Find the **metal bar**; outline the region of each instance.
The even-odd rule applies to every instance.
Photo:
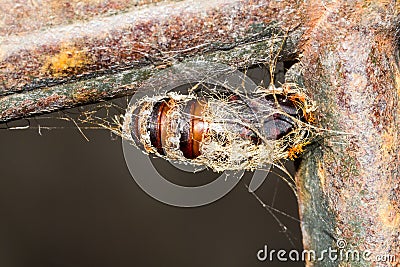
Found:
[[[197,1],[165,2],[154,5],[133,9],[124,13],[111,16],[96,17],[86,22],[78,22],[23,34],[4,36],[0,48],[0,82],[2,86],[0,90],[0,121],[4,121],[94,102],[133,93],[136,87],[160,68],[164,68],[182,60],[197,59],[202,56],[211,60],[223,61],[238,66],[267,60],[271,44],[268,39],[278,32],[290,34],[285,56],[293,58],[296,54],[296,44],[303,29],[297,28],[299,19],[294,12],[287,14],[288,7],[296,9],[296,1],[280,2],[260,0],[254,1],[243,1],[213,0],[211,1]],[[130,80],[123,78],[124,75],[130,76]]]
[[[307,34],[310,42],[304,42],[302,62],[304,66],[303,73],[306,87],[318,105],[318,119],[320,127],[329,130],[338,131],[342,133],[326,131],[322,142],[305,155],[297,175],[300,211],[302,222],[303,241],[305,248],[320,252],[330,248],[345,251],[358,251],[360,259],[339,257],[335,260],[325,257],[324,261],[317,261],[317,266],[398,266],[400,259],[400,157],[400,76],[396,32],[399,25],[398,15],[399,10],[394,1],[375,1],[369,4],[364,1],[333,1],[325,5],[319,1],[311,1],[306,9],[311,29]],[[390,256],[395,257],[394,261],[379,262],[379,257]],[[370,252],[368,260],[361,255],[365,252]]]

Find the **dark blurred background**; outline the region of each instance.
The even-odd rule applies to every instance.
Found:
[[[25,130],[11,130],[6,128],[27,125],[25,120],[1,126],[0,133],[1,161],[0,188],[0,266],[11,267],[78,267],[94,266],[98,267],[155,266],[303,266],[303,262],[259,262],[255,254],[266,245],[271,249],[301,249],[301,236],[298,222],[278,213],[274,213],[284,227],[248,192],[245,186],[251,176],[247,174],[241,182],[228,194],[218,201],[206,206],[195,208],[177,208],[160,203],[144,193],[132,179],[126,166],[122,151],[121,140],[113,138],[107,130],[83,130],[90,141],[86,141],[72,122],[45,119],[40,121],[40,125],[60,127],[52,130],[41,130],[41,136],[35,126]],[[280,178],[271,174],[256,193],[267,204],[291,216],[298,217],[296,200],[288,185]],[[248,74],[255,76],[263,74],[263,70],[252,70]],[[180,179],[190,179],[190,175],[182,172]],[[162,168],[168,163],[155,162]]]

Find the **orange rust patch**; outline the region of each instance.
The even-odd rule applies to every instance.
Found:
[[[304,117],[308,123],[313,124],[316,122],[316,118],[314,113],[312,112],[307,112],[309,113],[304,113]]]
[[[325,172],[323,167],[322,162],[318,162],[318,171],[317,169],[319,180],[320,178],[321,187],[324,191],[325,187],[325,180],[326,182],[325,176]]]
[[[311,109],[312,106],[309,102],[308,104],[308,100],[305,94],[301,93],[295,93],[297,94],[292,94],[287,96],[290,101],[297,107],[302,110],[304,118],[305,118],[307,122],[311,124],[315,123],[316,119],[314,114]]]
[[[47,57],[43,66],[41,70],[42,74],[49,74],[54,77],[59,77],[78,73],[79,69],[80,70],[93,61],[91,59],[84,50],[80,50],[76,47],[72,45],[68,45],[64,44],[61,48],[60,53]]]
[[[400,74],[398,69],[396,68],[395,82],[397,90],[397,94],[400,95]]]
[[[73,93],[72,96],[75,102],[84,103],[88,103],[88,102],[96,100],[98,97],[99,99],[99,92],[95,89],[84,89],[82,88]]]
[[[388,127],[387,130],[384,131],[382,135],[382,150],[384,154],[385,157],[387,157],[391,155],[391,154],[395,149],[395,144],[397,144],[397,136],[393,133],[393,129],[392,127]]]
[[[310,143],[311,142],[304,142],[306,143],[301,143],[294,146],[288,149],[287,159],[288,157],[291,160],[293,160],[298,157],[298,155],[304,152],[304,147]]]
[[[400,225],[400,214],[390,202],[384,201],[381,206],[379,210],[379,214],[380,220],[383,224],[386,227],[390,229],[397,230],[399,229]]]
[[[301,94],[294,94],[292,95],[288,95],[288,98],[290,101],[295,103],[299,101],[300,103],[304,103],[306,100],[306,99],[305,95]]]
[[[400,71],[397,65],[398,64],[392,64],[395,65],[395,72],[394,70],[395,76],[395,84],[397,91],[397,95],[400,96]],[[398,107],[397,114],[400,118],[400,108],[399,109]],[[397,106],[400,107],[400,98],[398,97],[399,100],[398,101]]]

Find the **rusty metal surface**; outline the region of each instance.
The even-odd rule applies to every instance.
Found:
[[[93,102],[105,99],[133,93],[136,87],[158,70],[184,60],[203,58],[209,60],[227,63],[231,65],[240,66],[268,61],[271,44],[268,40],[276,33],[289,32],[290,36],[287,40],[287,56],[296,54],[295,46],[303,29],[297,29],[299,18],[298,14],[283,7],[283,3],[262,0],[252,1],[240,1],[215,0],[211,1],[195,1],[167,2],[142,6],[120,14],[94,17],[87,21],[77,21],[36,31],[3,36],[0,46],[0,96],[0,120],[5,121]],[[289,6],[295,11],[297,7],[294,0]],[[131,80],[119,77],[127,72]],[[113,83],[107,81],[119,81]]]
[[[74,78],[82,79],[91,75],[107,73],[126,68],[137,68],[151,64],[160,65],[172,62],[191,55],[235,47],[237,44],[259,40],[270,34],[266,25],[270,25],[272,21],[277,20],[283,27],[288,16],[281,11],[278,3],[271,4],[267,1],[232,1],[214,0],[212,1],[185,1],[173,3],[164,3],[111,16],[95,17],[88,21],[79,21],[65,25],[60,25],[46,29],[26,33],[3,36],[0,48],[0,82],[2,86],[0,94],[6,94],[48,86],[67,81]]]
[[[79,105],[94,103],[117,97],[133,94],[138,86],[147,79],[163,69],[151,65],[138,68],[133,68],[126,70],[121,70],[115,73],[100,75],[94,77],[61,84],[48,87],[38,88],[17,93],[10,94],[0,97],[0,123],[21,118],[73,107]],[[205,60],[208,62],[217,62],[242,67],[255,64],[268,62],[270,58],[270,49],[265,49],[271,47],[271,42],[268,40],[251,44],[244,44],[227,51],[219,51],[202,56],[194,57],[187,60]],[[288,47],[292,47],[295,44],[288,43]],[[280,43],[276,43],[277,50]]]
[[[0,36],[18,35],[59,25],[69,24],[76,21],[86,21],[91,19],[96,16],[117,14],[128,10],[134,8],[163,1],[166,2],[166,0],[136,0],[132,1],[120,0],[25,0],[21,1],[9,0],[0,0]]]
[[[304,43],[303,50],[304,77],[306,86],[318,105],[318,117],[321,128],[340,131],[344,134],[334,134],[324,140],[323,145],[315,148],[304,160],[298,176],[304,243],[306,248],[321,249],[321,245],[329,245],[329,238],[333,246],[335,239],[343,239],[347,244],[346,249],[355,249],[361,252],[368,250],[372,253],[369,261],[360,260],[351,262],[351,266],[396,266],[400,260],[400,200],[399,196],[400,174],[400,77],[396,33],[399,23],[399,10],[394,1],[375,1],[368,3],[364,1],[335,1],[325,6],[318,6],[315,0],[308,8],[310,16],[309,41]],[[392,255],[396,257],[396,262],[383,262],[373,261],[379,255]],[[347,266],[348,261],[325,262],[319,266]]]

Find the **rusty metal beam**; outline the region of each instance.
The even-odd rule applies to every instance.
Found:
[[[282,3],[262,0],[252,1],[242,1],[214,0],[206,1],[163,2],[155,5],[136,7],[117,15],[94,17],[88,21],[78,21],[65,25],[60,25],[31,32],[3,36],[0,48],[0,96],[0,121],[6,121],[44,112],[90,103],[105,99],[133,93],[138,85],[160,69],[184,60],[196,60],[201,56],[211,60],[223,61],[231,65],[240,66],[268,60],[271,43],[267,40],[278,31],[281,35],[289,31],[288,45],[286,51],[286,57],[294,57],[296,53],[295,45],[302,30],[297,28],[300,19],[294,12],[288,13],[288,2]],[[294,0],[290,7],[295,11],[297,6]]]
[[[399,8],[395,1],[333,1],[325,4],[321,1],[310,1],[306,9],[309,19],[310,30],[305,34],[309,37],[301,49],[303,53],[302,62],[305,67],[303,73],[306,87],[318,105],[318,120],[321,128],[347,133],[338,135],[327,132],[322,144],[314,147],[303,159],[297,177],[299,192],[299,203],[302,222],[303,241],[306,248],[319,251],[330,248],[337,249],[336,241],[341,240],[344,250],[355,250],[360,253],[367,251],[371,252],[369,259],[349,260],[339,258],[335,261],[325,257],[324,262],[316,262],[315,266],[398,266],[400,261],[400,103],[400,74],[398,62],[399,56],[396,34],[399,24]],[[395,260],[379,262],[378,256],[394,256]]]

